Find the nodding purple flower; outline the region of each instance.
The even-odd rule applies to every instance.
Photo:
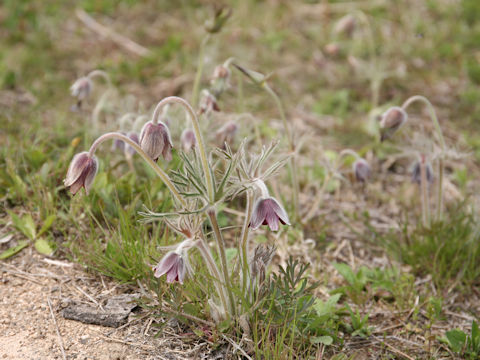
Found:
[[[193,130],[189,128],[188,128],[184,130],[183,131],[180,138],[180,139],[182,146],[183,151],[185,152],[189,152],[196,144],[196,139],[195,134]]]
[[[124,150],[127,155],[132,156],[134,155],[136,151],[133,147],[128,144],[125,144],[125,150]],[[129,132],[127,135],[129,138],[137,144],[139,144],[139,137],[137,133],[133,132]]]
[[[406,123],[408,119],[408,115],[403,108],[395,106],[390,108],[383,114],[380,122],[381,134],[381,142],[392,137],[394,133]]]
[[[220,128],[216,133],[216,138],[217,138],[220,145],[223,149],[225,147],[225,143],[229,144],[233,142],[234,137],[238,129],[238,127],[236,123],[232,121],[229,121]]]
[[[89,190],[91,186],[98,169],[98,162],[95,156],[91,157],[88,152],[81,152],[83,153],[76,154],[72,160],[68,169],[66,177],[64,181],[64,185],[70,188],[71,194],[76,194],[83,186],[88,195]]]
[[[220,109],[218,105],[216,97],[208,91],[209,90],[204,89],[201,94],[201,98],[199,106],[199,110],[200,114],[208,114],[212,112],[213,111],[220,111]]]
[[[258,199],[254,207],[253,213],[250,222],[249,226],[254,230],[258,229],[262,225],[268,225],[272,231],[277,231],[279,228],[279,223],[286,225],[290,225],[289,219],[287,213],[277,200],[272,197],[267,197]]]
[[[118,151],[116,150],[123,152],[125,151],[125,145],[124,141],[119,139],[115,138],[112,144],[112,150],[114,151]],[[119,132],[123,135],[126,135],[125,132]]]
[[[432,184],[434,182],[434,178],[433,169],[430,163],[426,161],[426,160],[423,156],[421,159],[414,164],[412,171],[412,176],[411,178],[412,182],[416,183],[420,185],[421,183],[421,163],[422,161],[425,167],[425,171],[426,179],[428,184]]]
[[[166,254],[158,264],[153,268],[155,277],[158,278],[165,274],[166,274],[167,278],[167,283],[172,283],[177,281],[182,285],[185,277],[186,269],[185,262],[181,255],[174,251],[171,251]]]
[[[82,78],[77,79],[70,88],[71,94],[73,97],[77,98],[78,102],[78,106],[80,106],[82,101],[86,99],[90,94],[93,89],[93,83],[89,77],[80,77]]]
[[[143,127],[141,131],[139,142],[142,149],[155,161],[157,161],[161,154],[167,162],[172,159],[171,150],[173,146],[171,141],[169,129],[164,123],[160,122],[155,125],[152,121],[148,121]]]
[[[355,176],[356,180],[360,182],[366,182],[370,176],[371,172],[371,169],[368,163],[365,159],[361,158],[359,158],[359,159],[355,161],[353,165],[353,169]]]

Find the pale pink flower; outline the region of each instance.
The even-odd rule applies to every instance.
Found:
[[[184,280],[186,271],[186,265],[184,260],[181,255],[174,251],[169,251],[162,259],[154,268],[154,275],[157,279],[166,273],[167,278],[166,279],[167,283],[172,283],[177,281],[182,285]]]
[[[169,129],[164,123],[160,122],[155,124],[151,121],[146,123],[143,127],[141,131],[139,142],[142,149],[155,161],[162,155],[166,161],[170,161],[172,159],[171,150],[173,146],[171,141]]]
[[[353,165],[353,169],[355,176],[356,180],[362,182],[366,182],[370,176],[371,172],[371,169],[368,163],[365,159],[361,158],[359,158],[359,159],[355,161]]]
[[[88,152],[83,152],[75,155],[70,164],[64,183],[65,186],[70,188],[71,193],[76,194],[83,186],[88,195],[89,190],[91,186],[98,169],[98,162],[95,156],[91,157]]]
[[[272,197],[267,197],[265,198],[261,198],[256,202],[250,222],[249,226],[254,230],[258,229],[262,225],[268,225],[272,231],[277,231],[279,228],[279,223],[285,225],[290,225],[289,219],[287,213],[277,200]]]

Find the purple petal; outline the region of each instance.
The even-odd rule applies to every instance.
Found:
[[[273,210],[272,210],[268,212],[266,217],[266,221],[268,224],[268,225],[272,231],[278,231],[279,227],[279,221],[278,217]]]
[[[290,225],[288,215],[282,205],[275,199],[274,198],[270,198],[271,202],[272,200],[271,206],[275,213],[278,217],[282,224]]]
[[[158,278],[168,272],[177,261],[179,256],[174,251],[170,251],[172,252],[167,253],[157,265],[154,269],[155,271],[154,276]]]
[[[88,163],[89,157],[87,152],[82,152],[75,155],[72,160],[69,166],[66,177],[64,181],[64,186],[68,187],[75,183],[82,174],[83,170]]]
[[[261,199],[258,199],[254,206],[254,208],[250,222],[249,226],[254,230],[258,229],[265,221],[266,213],[263,205],[264,199],[260,198]]]
[[[184,258],[180,258],[180,259],[178,263],[178,282],[179,280],[180,284],[184,284],[183,283],[185,277],[186,269],[185,263],[183,259]]]

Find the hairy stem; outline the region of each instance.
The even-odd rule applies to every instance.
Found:
[[[405,111],[412,103],[417,102],[421,102],[425,104],[428,110],[430,118],[433,123],[439,138],[442,151],[442,153],[439,158],[439,182],[438,186],[437,199],[436,220],[440,221],[442,217],[443,207],[443,191],[444,169],[444,161],[443,157],[446,150],[446,145],[441,127],[437,116],[434,108],[432,104],[426,97],[419,95],[415,95],[406,100],[402,106]]]
[[[280,114],[284,128],[290,151],[292,155],[289,160],[289,167],[290,171],[293,190],[294,216],[298,221],[299,201],[298,199],[300,191],[297,176],[297,169],[295,147],[294,141],[285,113],[282,102],[278,96],[265,81],[264,83],[263,81],[262,86],[272,98],[274,101]]]
[[[155,125],[158,121],[158,118],[163,107],[168,104],[175,103],[182,105],[189,115],[192,123],[196,138],[201,160],[203,170],[207,186],[208,196],[211,205],[215,202],[214,186],[213,181],[208,162],[208,158],[199,122],[194,110],[188,102],[182,98],[174,96],[169,97],[165,98],[158,103],[155,109],[153,114],[152,121]]]
[[[426,172],[426,167],[425,160],[422,158],[420,161],[421,189],[422,201],[422,218],[424,227],[428,227],[430,224],[430,210],[428,198],[428,188]]]
[[[230,279],[227,262],[225,248],[225,243],[218,223],[217,218],[216,211],[211,208],[206,211],[213,229],[218,250],[225,284],[230,302],[231,312],[235,313],[235,304],[232,292],[230,283]]]
[[[249,236],[250,228],[249,226],[253,210],[253,198],[254,194],[253,191],[247,191],[246,199],[247,199],[244,222],[242,230],[240,248],[241,253],[242,271],[242,294],[245,294],[247,284],[250,274],[248,262],[249,241]]]
[[[139,145],[128,137],[120,133],[112,132],[111,133],[107,133],[99,137],[95,141],[91,146],[89,152],[89,156],[93,156],[96,150],[100,144],[107,140],[112,139],[118,139],[123,141],[135,149],[138,154],[146,161],[165,184],[172,194],[177,201],[185,208],[187,208],[187,204],[180,194],[167,174],[143,151]]]
[[[200,252],[208,268],[211,275],[214,279],[215,286],[223,307],[224,307],[225,311],[229,308],[226,299],[226,292],[224,283],[222,277],[218,268],[208,247],[203,238],[196,243],[196,245]]]
[[[199,52],[198,59],[197,70],[195,78],[193,87],[192,100],[193,105],[196,106],[198,105],[198,100],[200,88],[200,84],[202,76],[204,64],[204,54],[206,45],[209,40],[211,35],[207,34],[202,41]]]

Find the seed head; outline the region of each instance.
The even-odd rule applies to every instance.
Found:
[[[88,152],[81,152],[83,153],[76,154],[72,160],[68,169],[66,177],[64,181],[64,186],[69,187],[72,194],[76,194],[83,186],[87,195],[88,193],[98,169],[98,162],[95,156],[90,157]]]
[[[161,154],[167,162],[172,159],[171,150],[173,146],[171,141],[169,129],[164,123],[160,122],[155,125],[152,121],[148,121],[143,127],[141,131],[139,142],[142,149],[155,161],[157,161]]]
[[[357,160],[356,160],[353,165],[353,171],[355,175],[356,180],[360,182],[366,182],[370,176],[371,172],[371,169],[368,163],[365,159],[361,158]]]
[[[254,230],[258,229],[262,225],[268,225],[272,231],[277,231],[279,228],[279,223],[285,225],[290,225],[289,219],[287,213],[277,200],[272,197],[267,197],[265,198],[259,198],[255,204],[251,220],[249,226]]]
[[[390,108],[383,114],[380,122],[381,134],[381,141],[391,138],[396,131],[406,123],[408,116],[406,112],[400,107],[395,106]]]
[[[185,152],[189,152],[196,144],[196,139],[195,134],[193,130],[189,128],[188,128],[184,130],[183,131],[180,138],[180,139],[182,146],[183,151]]]
[[[182,285],[184,280],[186,271],[185,261],[181,255],[174,251],[171,251],[166,254],[158,264],[153,268],[155,277],[158,278],[165,274],[167,275],[166,283],[172,283],[177,281]]]

